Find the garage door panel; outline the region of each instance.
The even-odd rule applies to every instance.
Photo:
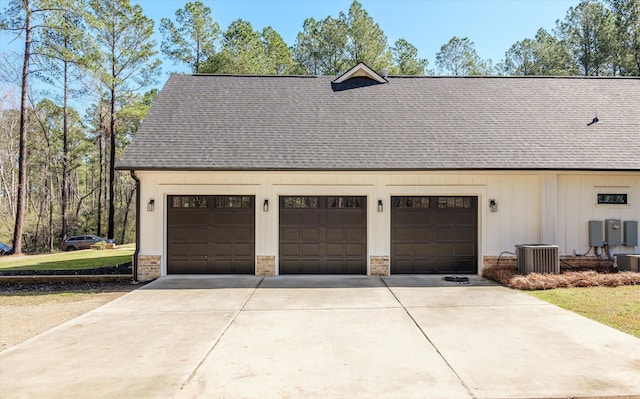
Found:
[[[475,241],[476,233],[475,228],[471,227],[460,227],[456,230],[455,235],[455,240],[459,242],[460,241],[471,241],[471,242]]]
[[[288,212],[280,212],[280,221],[281,225],[288,225],[299,226],[301,223],[301,219],[302,217],[300,213]],[[293,229],[288,229],[291,230],[298,231],[298,227]]]
[[[230,242],[225,244],[215,244],[210,246],[211,250],[211,256],[214,257],[229,257],[233,255],[233,246]]]
[[[328,210],[325,215],[326,215],[326,221],[325,225],[328,226],[342,226],[346,224],[347,224],[346,219],[346,214],[342,211],[344,210]]]
[[[304,243],[306,244],[302,244],[302,255],[305,256],[319,256],[320,252],[320,244],[314,243]]]
[[[364,246],[360,244],[346,244],[344,248],[345,250],[345,255],[352,257],[361,257],[365,255],[366,250],[365,246]]]
[[[304,228],[301,235],[303,241],[318,241],[320,236],[320,230],[317,228]],[[298,234],[294,237],[290,239],[295,240],[299,238]]]
[[[167,201],[170,205],[167,211],[167,263],[168,273],[254,273],[255,265],[255,221],[254,198],[249,196],[169,196]]]
[[[252,228],[244,227],[237,227],[232,229],[231,230],[232,234],[230,235],[232,236],[234,241],[253,241],[254,234],[254,230]]]
[[[202,225],[206,226],[207,224],[209,214],[205,211],[197,210],[195,211],[189,211],[183,213],[184,221],[188,224],[192,226]]]
[[[180,240],[187,240],[189,237],[189,228],[183,227],[174,227],[170,226],[168,227],[172,229],[173,239],[177,241]]]
[[[344,244],[340,243],[341,244],[335,244],[327,243],[326,245],[326,249],[328,256],[339,256],[341,257],[345,255],[345,248]]]
[[[475,244],[456,244],[456,248],[455,255],[461,257],[473,257],[475,254]]]
[[[444,242],[455,241],[455,239],[456,233],[455,228],[451,227],[440,226],[435,229],[434,236],[434,240],[440,242]]]
[[[286,228],[280,230],[280,239],[286,241],[295,240],[299,238],[300,234],[300,229],[298,228]]]
[[[391,232],[391,273],[477,273],[477,197],[392,197]]]
[[[352,225],[359,226],[366,224],[366,212],[361,212],[357,213],[353,212],[346,212],[344,216],[344,223],[348,225]]]
[[[316,273],[349,273],[366,274],[366,197],[290,197],[282,196],[280,200],[280,216],[279,227],[280,231],[279,260],[281,274]],[[299,250],[292,246],[297,243]],[[351,264],[346,265],[347,259]]]
[[[366,233],[365,231],[364,231],[360,228],[357,229],[353,228],[348,228],[345,230],[346,240],[348,242],[360,242],[364,241]]]
[[[430,244],[420,243],[415,243],[412,248],[414,256],[423,257],[432,255],[431,254],[431,246]]]
[[[414,264],[413,260],[399,258],[394,260],[394,263],[395,273],[413,273],[414,271]]]
[[[400,227],[401,228],[395,227],[393,228],[392,229],[392,233],[394,237],[398,240],[407,241],[411,240],[414,236],[412,228]]]
[[[398,257],[406,256],[408,257],[413,255],[413,245],[410,243],[395,243],[394,245],[393,243],[394,254]]]
[[[394,216],[395,216],[395,221],[400,225],[411,225],[413,220],[413,214],[408,212],[403,212],[399,210],[398,211]]]
[[[345,239],[345,231],[344,229],[336,228],[327,228],[326,231],[326,236],[327,242],[336,241],[343,242]],[[318,239],[318,237],[315,238]]]
[[[233,248],[233,253],[234,257],[238,257],[239,258],[243,257],[247,257],[246,253],[247,255],[252,250],[253,244],[251,243],[234,243]]]
[[[288,243],[286,244],[282,244],[281,246],[283,250],[282,252],[286,253],[289,256],[300,256],[301,254],[301,244],[297,243]]]
[[[320,224],[320,219],[322,215],[318,212],[314,210],[310,210],[309,212],[301,213],[300,216],[301,222],[299,222],[303,225],[311,225],[316,226]]]
[[[190,243],[177,243],[173,245],[174,253],[175,257],[176,255],[176,259],[190,255],[189,254]]]

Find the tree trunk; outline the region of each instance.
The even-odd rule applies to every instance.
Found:
[[[134,197],[135,191],[136,193],[136,188],[134,187],[130,192],[127,198],[125,209],[123,224],[122,229],[122,233],[120,241],[120,245],[125,243],[126,232],[129,214],[132,201]]]
[[[116,148],[116,129],[115,116],[116,108],[115,110],[116,92],[115,87],[112,87],[111,91],[110,108],[110,148],[109,171],[109,194],[108,203],[109,201],[108,210],[108,229],[107,238],[112,239],[115,237],[114,230],[115,224],[114,220],[115,212],[115,170]],[[115,62],[114,64],[114,77],[115,75]]]
[[[22,254],[22,239],[23,223],[25,207],[26,181],[26,155],[27,133],[28,84],[31,40],[31,12],[29,0],[23,0],[23,4],[25,11],[25,46],[23,62],[21,96],[19,153],[18,164],[19,171],[18,184],[18,192],[16,204],[16,213],[13,240],[13,250],[14,254]]]
[[[102,118],[102,114],[100,110],[100,118],[101,118],[98,144],[99,160],[99,183],[98,192],[97,199],[98,197],[97,210],[97,225],[96,234],[101,237],[101,218],[102,200],[103,178],[103,144],[102,146],[103,139]]]
[[[67,237],[67,209],[69,194],[68,196],[69,176],[68,178],[69,170],[68,129],[68,62],[64,60],[63,93],[63,143],[62,166],[61,211],[61,238],[64,239]],[[65,48],[68,44],[66,38],[65,40]]]

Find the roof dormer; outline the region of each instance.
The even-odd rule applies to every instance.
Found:
[[[359,62],[359,63],[350,69],[333,81],[334,84],[340,84],[352,78],[359,77],[363,77],[368,78],[378,83],[387,83],[388,81],[382,76],[375,72],[365,64],[363,62]]]

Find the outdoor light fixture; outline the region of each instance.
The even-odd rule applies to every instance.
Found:
[[[264,199],[263,206],[263,210],[264,212],[268,212],[269,208],[269,201],[268,199]]]
[[[377,208],[378,212],[383,212],[383,201],[380,199],[379,198]]]
[[[152,212],[154,211],[155,201],[154,199],[150,199],[147,205],[147,211]]]
[[[490,199],[489,202],[490,211],[493,212],[497,212],[498,208],[497,200],[495,199]]]

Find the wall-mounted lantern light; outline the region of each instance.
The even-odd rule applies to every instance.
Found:
[[[269,201],[268,199],[264,199],[263,206],[263,210],[264,212],[268,212],[269,208]]]
[[[493,212],[497,212],[498,208],[497,200],[495,199],[489,199],[489,203],[490,211]]]
[[[383,212],[383,201],[380,199],[379,198],[377,208],[378,212]]]
[[[155,200],[154,199],[150,199],[147,205],[147,211],[152,212],[154,211],[155,204]]]

